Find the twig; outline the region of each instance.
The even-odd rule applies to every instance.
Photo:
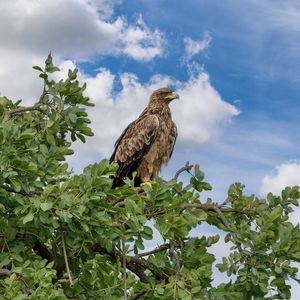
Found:
[[[219,213],[215,210],[218,209],[222,212],[234,212],[244,214],[250,217],[250,216],[249,212],[246,211],[241,209],[237,209],[220,205],[207,204],[195,203],[186,203],[181,206],[182,209],[185,209],[190,207],[193,208],[198,208],[202,209],[206,211],[214,211],[217,213]]]
[[[184,167],[180,168],[175,174],[174,178],[173,179],[177,180],[180,174],[185,171],[190,171],[193,167],[193,165],[191,165],[190,166],[189,161],[187,161]]]
[[[126,263],[125,246],[125,239],[123,238],[121,239],[122,249],[122,255],[123,267],[124,273],[123,277],[124,291],[124,300],[127,300],[127,281],[126,274],[127,276],[126,267]]]
[[[181,268],[180,264],[180,260],[178,255],[174,248],[174,243],[172,240],[170,243],[170,254],[173,259],[174,257],[176,269],[174,284],[173,293],[173,299],[176,299],[177,281],[178,282],[180,278],[180,268]]]
[[[142,291],[138,293],[132,297],[127,300],[136,300],[143,296],[146,292],[147,291]]]
[[[214,207],[214,210],[218,215],[220,219],[226,228],[230,231],[232,231],[229,224],[226,219],[222,212],[221,211],[219,207]]]
[[[175,280],[178,281],[179,281],[180,273],[180,262],[179,257],[176,251],[175,252],[174,242],[171,242],[170,245],[170,252],[171,256],[175,259],[176,271]]]
[[[40,97],[39,98],[38,102],[33,105],[34,106],[25,107],[21,107],[8,111],[5,112],[4,115],[3,121],[5,122],[7,121],[13,116],[17,114],[23,113],[24,112],[38,110],[41,105],[43,104],[43,100],[45,96],[48,92],[46,90],[44,85],[43,91]]]
[[[0,269],[0,276],[5,276],[9,277],[14,273],[12,272],[8,269]]]
[[[148,277],[145,273],[144,274],[145,268],[141,268],[138,264],[128,261],[127,264],[127,268],[132,272],[138,276],[140,278],[141,282],[147,283],[149,282]],[[122,254],[117,251],[113,248],[113,249],[111,252],[107,251],[107,249],[103,247],[99,244],[98,243],[94,243],[92,247],[93,251],[97,252],[103,255],[108,255],[115,260],[121,258]],[[123,261],[120,262],[123,264]]]
[[[69,279],[70,285],[71,286],[73,286],[73,282],[69,267],[68,259],[66,251],[66,247],[65,242],[64,233],[62,230],[61,235],[61,236],[63,251],[64,259],[66,267],[67,274]]]
[[[137,258],[145,256],[149,256],[149,255],[153,254],[166,250],[170,248],[170,244],[168,243],[161,245],[158,247],[150,251],[141,253],[136,255],[135,257]]]
[[[149,262],[142,258],[130,257],[129,258],[131,263],[138,265],[141,268],[145,270],[147,270],[147,269],[155,276],[158,281],[160,281],[168,279],[169,275],[165,273],[158,267],[154,264]]]
[[[115,206],[116,207],[121,207],[125,205],[125,201],[120,201],[116,203]]]

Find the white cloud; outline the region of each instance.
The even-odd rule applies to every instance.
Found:
[[[66,57],[75,60],[89,60],[99,55],[117,55],[126,56],[141,61],[149,61],[163,54],[165,42],[163,34],[157,29],[152,30],[144,22],[141,15],[135,23],[131,24],[122,16],[113,18],[113,6],[121,1],[95,0],[63,0],[58,6],[56,1],[47,0],[39,1],[15,0],[17,1],[0,1],[1,16],[0,21],[0,94],[13,98],[25,98],[25,103],[36,98],[41,88],[41,84],[37,83],[33,71],[30,72],[32,65],[42,65],[47,54],[51,51],[58,61],[62,62]]]
[[[174,119],[178,127],[178,144],[200,144],[207,143],[216,136],[221,126],[240,112],[232,105],[224,101],[211,84],[209,80],[209,76],[203,71],[190,77],[189,81],[183,82],[177,81],[165,75],[157,74],[143,85],[135,74],[123,73],[117,76],[106,69],[101,69],[95,77],[91,77],[79,72],[79,80],[87,82],[87,88],[86,93],[97,106],[89,110],[92,126],[95,136],[89,140],[87,144],[77,144],[76,149],[77,153],[73,160],[76,165],[78,161],[82,162],[82,157],[88,157],[92,161],[101,157],[109,157],[113,149],[113,145],[115,141],[127,125],[139,115],[147,104],[151,93],[156,89],[160,87],[174,85],[177,91],[180,95],[180,99],[170,104]],[[63,73],[61,74],[66,74],[68,68],[75,66],[71,61],[65,61],[61,66]],[[114,85],[118,78],[122,86],[118,93],[115,92]]]
[[[158,29],[151,31],[146,25],[143,20],[141,16],[137,19],[137,25],[130,26],[125,30],[123,35],[122,40],[124,44],[123,53],[137,60],[141,60],[148,61],[157,56],[162,56],[163,52],[164,39],[162,33]]]
[[[283,189],[287,186],[293,186],[297,185],[300,186],[300,162],[290,162],[282,164],[276,168],[277,172],[275,175],[271,176],[265,176],[262,180],[261,193],[265,195],[269,192],[279,195]]]
[[[289,162],[279,165],[276,169],[276,175],[271,175],[265,176],[262,180],[261,193],[265,195],[269,192],[271,192],[274,194],[280,195],[281,191],[287,186],[296,186],[294,185],[300,186],[300,162],[296,161],[297,162]],[[300,222],[300,208],[296,208],[294,213],[292,213],[290,218],[292,222],[296,223]]]
[[[201,40],[193,40],[192,38],[188,37],[186,37],[184,38],[185,50],[184,60],[188,61],[194,56],[202,52],[208,48],[212,39],[212,38],[208,32],[205,32],[204,34],[204,38]]]
[[[124,18],[120,17],[113,19],[112,14],[113,5],[107,1],[67,0],[63,1],[57,6],[57,2],[49,0],[39,1],[34,0],[32,1],[18,0],[16,1],[4,1],[0,2],[0,9],[2,13],[0,24],[1,48],[16,49],[20,49],[24,51],[28,51],[43,55],[51,50],[61,56],[66,56],[81,59],[86,59],[97,54],[124,54],[136,59],[150,60],[156,56],[162,54],[162,35],[159,30],[151,31],[140,17],[135,24],[129,25]],[[132,51],[129,49],[133,43],[139,49]],[[136,52],[139,50],[148,52],[139,56]],[[154,47],[157,51],[152,51]]]
[[[181,82],[177,83],[178,89],[181,99],[180,101],[174,103],[174,119],[177,120],[179,132],[179,138],[182,142],[186,142],[200,144],[210,141],[217,133],[223,123],[229,121],[234,116],[238,115],[239,111],[232,105],[224,101],[219,94],[211,84],[209,78],[208,74],[203,71],[193,76],[186,82]]]

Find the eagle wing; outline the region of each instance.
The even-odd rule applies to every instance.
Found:
[[[118,163],[119,168],[113,182],[113,188],[120,185],[124,177],[131,177],[133,172],[137,169],[143,158],[148,152],[152,145],[157,135],[158,130],[159,126],[159,120],[157,116],[153,115],[142,115],[139,119],[129,124],[116,142],[115,145],[115,149],[109,161]]]
[[[178,134],[177,129],[176,123],[172,122],[172,126],[170,134],[172,142],[171,148],[170,150],[169,159],[170,159],[173,153],[175,144],[177,139]]]

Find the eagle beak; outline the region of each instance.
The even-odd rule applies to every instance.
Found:
[[[176,92],[172,92],[168,97],[170,100],[179,99],[179,96]]]

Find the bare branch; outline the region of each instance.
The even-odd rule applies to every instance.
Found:
[[[44,86],[43,91],[37,103],[36,102],[33,106],[25,107],[21,107],[8,111],[5,112],[3,120],[4,122],[8,121],[8,120],[15,115],[25,112],[37,110],[39,110],[39,107],[43,104],[43,100],[47,92]]]
[[[220,219],[226,228],[230,231],[231,231],[231,230],[230,226],[225,217],[221,211],[220,208],[216,207],[214,207],[214,210],[218,215]]]
[[[61,233],[61,237],[63,250],[64,259],[66,267],[66,269],[68,276],[70,284],[70,286],[73,286],[73,282],[69,267],[68,259],[66,249],[64,234],[63,230]]]
[[[175,278],[176,282],[178,282],[180,278],[180,268],[181,268],[180,264],[180,260],[178,255],[176,251],[175,250],[174,243],[175,242],[171,241],[170,246],[170,253],[173,258],[174,258],[176,267],[176,273]]]
[[[168,249],[170,248],[170,244],[168,243],[161,245],[158,247],[150,251],[141,253],[136,255],[135,257],[137,258],[151,255]]]
[[[138,293],[132,297],[127,300],[136,300],[143,296],[146,292],[147,291],[142,291]]]
[[[217,213],[218,213],[216,209],[220,210],[222,212],[232,212],[244,214],[250,217],[250,213],[246,211],[241,209],[237,209],[220,205],[210,204],[192,203],[186,203],[181,206],[182,209],[185,209],[189,207],[195,208],[199,208],[204,210],[205,211],[213,211]]]
[[[0,269],[0,276],[4,276],[9,277],[14,273],[12,272],[8,269]]]
[[[140,278],[141,282],[147,283],[149,282],[148,277],[145,273],[144,274],[145,269],[140,267],[139,265],[131,262],[127,262],[127,268],[132,272],[138,276]],[[122,254],[117,252],[119,251],[114,250],[110,252],[108,251],[104,248],[99,245],[100,244],[95,243],[93,246],[93,250],[101,254],[105,254],[116,260],[117,259],[121,258]],[[122,264],[124,263],[122,262],[124,261],[120,260]]]
[[[165,273],[159,268],[155,265],[149,262],[142,258],[130,257],[128,257],[130,262],[137,265],[143,269],[144,269],[144,271],[148,269],[154,275],[158,281],[160,281],[168,279],[169,275]]]
[[[187,161],[184,167],[180,168],[175,174],[174,179],[177,180],[180,174],[183,172],[187,171],[187,172],[191,170],[193,167],[193,165],[191,165],[190,166],[189,161]]]
[[[124,272],[123,276],[124,292],[124,300],[127,300],[127,281],[126,274],[127,276],[126,267],[126,263],[125,246],[125,239],[123,238],[121,239],[122,249],[122,254],[123,268]]]

